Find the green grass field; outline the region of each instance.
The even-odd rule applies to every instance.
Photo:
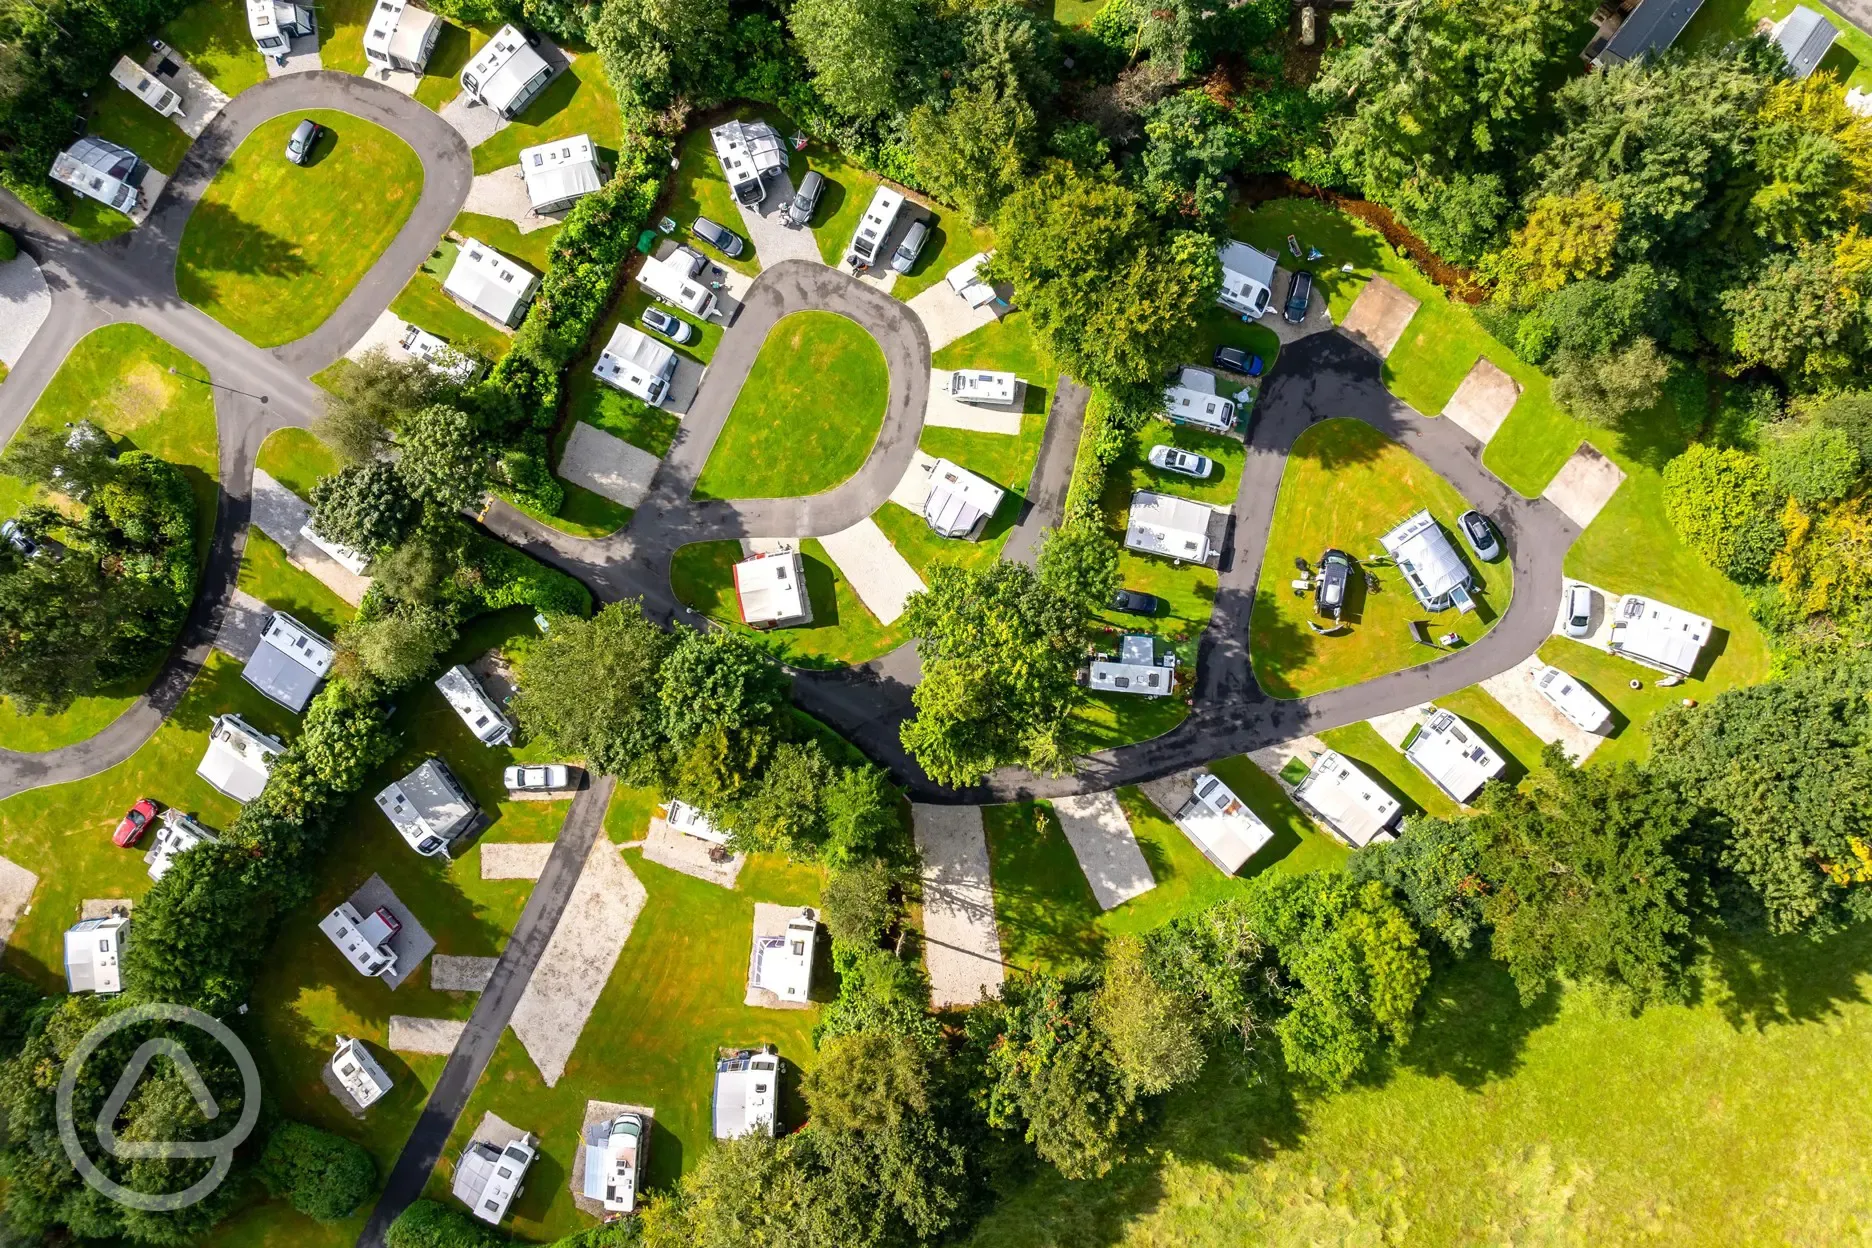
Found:
[[[865,462],[881,428],[890,380],[882,349],[858,323],[833,313],[808,310],[783,317],[770,332],[696,486],[696,497],[725,499],[804,496],[828,490],[850,478]]]
[[[511,348],[511,335],[491,325],[465,310],[441,289],[460,248],[453,242],[444,238],[390,305],[390,311],[406,321],[435,334],[460,349],[477,353],[491,361],[500,359]]]
[[[549,1089],[509,1030],[451,1138],[428,1193],[446,1200],[450,1164],[484,1113],[490,1111],[539,1135],[543,1153],[514,1208],[512,1230],[533,1240],[556,1236],[591,1225],[570,1200],[568,1182],[587,1099],[646,1104],[656,1111],[642,1188],[665,1190],[712,1146],[709,1111],[716,1048],[774,1043],[790,1067],[783,1080],[783,1130],[802,1122],[796,1072],[814,1061],[809,1033],[818,1011],[758,1009],[743,1005],[753,903],[815,904],[820,884],[819,872],[764,855],[752,857],[732,892],[644,861],[637,851],[626,851],[626,861],[649,896],[561,1079]],[[606,819],[607,834],[616,842],[641,839],[652,811],[653,794],[619,788]],[[816,999],[830,990],[829,975],[814,985]]]
[[[492,172],[517,163],[520,150],[572,135],[589,134],[597,146],[616,150],[622,134],[622,121],[616,97],[605,78],[598,55],[587,53],[573,58],[568,72],[560,74],[518,118],[473,150],[474,167],[477,174]]]
[[[284,549],[258,529],[249,529],[238,578],[239,588],[276,609],[284,611],[329,640],[355,615],[355,610],[319,581],[291,564]]]
[[[1426,619],[1433,637],[1454,630],[1469,642],[1478,638],[1506,607],[1512,592],[1512,572],[1506,559],[1487,565],[1473,559],[1455,531],[1455,519],[1469,505],[1455,489],[1401,446],[1362,422],[1339,418],[1311,426],[1296,442],[1285,473],[1259,581],[1249,644],[1255,671],[1263,687],[1277,697],[1298,697],[1348,685],[1430,660],[1438,653],[1415,642],[1406,626],[1410,620]],[[1394,568],[1377,568],[1381,590],[1370,594],[1355,571],[1342,621],[1351,631],[1330,637],[1316,635],[1307,625],[1315,618],[1311,594],[1297,596],[1287,590],[1297,556],[1316,564],[1327,547],[1341,548],[1356,560],[1381,552],[1378,537],[1398,521],[1427,506],[1478,580],[1477,611],[1425,613]]]
[[[742,559],[739,541],[695,543],[679,548],[672,560],[670,578],[673,591],[682,602],[747,637],[784,662],[797,667],[826,668],[865,662],[901,645],[908,636],[900,626],[885,627],[865,606],[817,539],[805,539],[800,548],[814,619],[807,626],[760,631],[741,624],[733,578],[733,566]]]
[[[22,428],[90,420],[117,438],[119,450],[144,450],[182,467],[196,498],[196,544],[198,559],[204,561],[211,543],[218,496],[218,445],[211,387],[188,379],[206,376],[199,364],[141,327],[126,323],[96,329],[75,346],[33,407]],[[0,699],[0,741],[19,751],[49,750],[91,737],[122,713],[147,686],[155,670],[101,693],[80,699],[60,714],[22,716],[4,699]],[[0,473],[0,518],[10,518],[33,499],[31,489],[17,478]]]
[[[466,237],[475,237],[507,256],[520,261],[542,275],[547,268],[554,238],[561,228],[556,224],[523,234],[511,220],[465,212],[458,215],[450,229]]]
[[[177,261],[177,282],[180,295],[260,347],[296,340],[318,327],[340,304],[398,232],[418,201],[423,183],[421,161],[407,144],[386,130],[340,111],[315,110],[275,118],[257,127],[222,167],[188,220]],[[306,116],[327,127],[308,167],[296,166],[282,156],[286,138]],[[368,214],[356,211],[363,202],[372,205]]]
[[[245,6],[232,0],[199,0],[167,24],[160,37],[229,97],[268,78],[264,61],[247,28]]]
[[[67,210],[61,224],[74,235],[88,242],[102,243],[135,229],[135,223],[122,213],[88,198],[76,195],[62,185],[54,189],[57,197]]]
[[[334,452],[307,429],[285,428],[270,433],[263,442],[256,458],[256,467],[272,476],[302,499],[309,499],[313,487],[322,477],[337,472],[342,465]]]
[[[192,141],[171,119],[159,115],[129,91],[108,80],[96,89],[96,100],[87,124],[89,133],[128,147],[159,172],[172,176]]]

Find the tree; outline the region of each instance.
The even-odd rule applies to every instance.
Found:
[[[929,1048],[940,1042],[942,1026],[930,1012],[930,986],[919,965],[903,961],[885,949],[844,943],[834,944],[833,959],[839,978],[839,994],[823,1011],[813,1036],[820,1045],[834,1037],[867,1033],[916,1035]]]
[[[111,591],[96,559],[23,559],[7,543],[0,543],[0,694],[26,713],[57,713],[102,686],[108,656],[118,645],[117,619],[111,605]]]
[[[1857,443],[1846,430],[1810,420],[1779,429],[1762,441],[1761,456],[1769,477],[1780,490],[1808,505],[1839,501],[1855,489],[1865,467]]]
[[[826,836],[820,851],[821,860],[834,872],[867,860],[873,855],[897,848],[892,842],[902,838],[902,793],[892,784],[887,773],[872,766],[840,768],[824,790],[822,805]]]
[[[921,17],[915,0],[798,0],[788,17],[788,26],[813,74],[812,85],[830,106],[856,119],[868,120],[893,111],[913,92],[905,77],[911,68]]]
[[[1766,574],[1769,561],[1781,544],[1781,530],[1776,515],[1778,500],[1774,484],[1761,460],[1741,450],[1694,443],[1664,468],[1665,512],[1677,533],[1707,564],[1739,581],[1756,581]]]
[[[1018,98],[1037,109],[1043,106],[1058,88],[1054,69],[1060,64],[1060,51],[1052,24],[1030,9],[1008,0],[997,0],[969,13],[964,41],[967,80],[974,85],[995,87],[1004,98]]]
[[[323,538],[369,556],[398,544],[417,518],[417,503],[399,467],[383,459],[350,465],[321,479],[312,487],[311,500],[314,527]]]
[[[1104,531],[1090,525],[1074,525],[1060,530],[1048,530],[1043,533],[1038,559],[1040,578],[1044,586],[1090,611],[1104,609],[1119,585],[1119,547]]]
[[[125,988],[139,999],[181,1003],[218,1016],[245,1000],[254,968],[265,949],[251,934],[270,930],[274,911],[273,898],[246,885],[244,874],[251,860],[248,849],[229,838],[219,843],[200,845],[179,857],[136,906],[135,939],[128,944],[123,958]]]
[[[342,458],[354,464],[366,464],[388,452],[404,415],[452,397],[460,389],[450,378],[415,356],[392,358],[385,349],[374,346],[334,377],[315,433]]]
[[[881,861],[873,860],[830,873],[821,893],[819,915],[834,943],[869,948],[876,947],[885,934],[901,917],[901,907],[896,898],[896,886],[890,869]]]
[[[1160,234],[1141,196],[1104,172],[1087,172],[1056,160],[1004,202],[997,221],[998,250],[990,266],[991,275],[1014,285],[1030,318],[1053,355],[1070,372],[1094,386],[1134,390],[1160,388],[1163,374],[1195,351],[1198,324],[1219,290],[1220,270],[1212,241],[1195,233]]]
[[[663,740],[660,683],[662,666],[675,640],[643,615],[641,600],[608,604],[590,620],[566,617],[555,620],[550,631],[524,653],[516,663],[519,691],[511,707],[521,725],[565,755],[586,758],[592,768],[636,784],[652,782],[659,772],[657,755]]]
[[[607,0],[591,28],[591,42],[603,60],[607,80],[625,105],[646,112],[664,109],[680,94],[690,95],[695,103],[706,105],[716,102],[727,67],[721,62],[731,21],[728,0]]]
[[[1830,70],[1799,81],[1779,81],[1768,88],[1760,110],[1754,162],[1761,183],[1749,198],[1748,210],[1757,235],[1780,245],[1793,245],[1840,233],[1862,217],[1872,205],[1872,122],[1847,107],[1844,89]]]
[[[476,1220],[459,1207],[421,1198],[412,1203],[398,1216],[385,1233],[386,1248],[506,1248],[510,1241],[503,1233]]]
[[[479,500],[484,490],[487,460],[469,416],[455,408],[436,404],[405,417],[396,440],[400,454],[395,466],[411,494],[446,511],[458,511]]]
[[[361,791],[371,773],[395,754],[396,739],[388,728],[383,705],[341,680],[331,682],[306,710],[302,732],[291,748],[336,795]]]
[[[900,1128],[905,1122],[931,1112],[930,1051],[913,1036],[881,1032],[867,1032],[828,1038],[819,1048],[817,1064],[803,1078],[801,1087],[814,1127],[835,1131],[868,1131]]]
[[[82,500],[89,498],[91,491],[110,479],[116,471],[112,437],[87,419],[71,424],[27,423],[0,455],[0,468],[23,481]]]
[[[1786,540],[1769,565],[1769,577],[1776,583],[1787,609],[1801,616],[1833,616],[1836,623],[1857,624],[1865,604],[1872,600],[1872,501],[1862,496],[1812,510],[1790,497],[1779,519]]]
[[[298,1122],[283,1121],[270,1132],[257,1174],[272,1195],[285,1199],[298,1211],[320,1221],[335,1221],[346,1217],[372,1193],[376,1178],[375,1165],[369,1152],[359,1145],[327,1131]]]
[[[1354,853],[1348,863],[1348,874],[1356,881],[1377,881],[1390,890],[1420,929],[1437,937],[1453,954],[1467,954],[1484,930],[1481,906],[1488,887],[1480,872],[1480,852],[1467,821],[1422,815],[1407,819],[1404,835],[1390,842],[1376,842]]]
[[[1230,174],[1245,156],[1245,141],[1228,110],[1202,91],[1177,92],[1156,105],[1147,113],[1144,128],[1146,144],[1139,158],[1139,188],[1154,209],[1166,221],[1206,229],[1218,227],[1227,205]]]
[[[797,859],[814,857],[825,836],[824,799],[835,772],[816,742],[785,742],[779,745],[749,795],[734,811],[734,841],[737,847],[758,852],[778,852]]]
[[[1872,290],[1872,241],[1852,232],[1833,242],[1804,243],[1796,252],[1771,254],[1743,284],[1721,292],[1720,303],[1729,320],[1729,347],[1739,369],[1764,365],[1790,380],[1801,385],[1848,384],[1857,379],[1868,360],[1866,297]]]
[[[404,688],[427,674],[454,639],[457,631],[447,613],[437,608],[415,604],[399,604],[395,610],[358,618],[339,630],[337,640],[339,670],[364,674],[380,683],[387,692]]]
[[[1022,97],[985,83],[978,88],[957,90],[942,108],[928,104],[919,106],[910,114],[909,131],[918,175],[933,195],[965,212],[971,221],[980,222],[991,216],[1005,196],[1019,185],[1035,145],[1039,125],[1033,110]]]
[[[1153,973],[1143,941],[1134,935],[1119,936],[1107,949],[1103,983],[1093,998],[1092,1019],[1108,1043],[1115,1065],[1138,1095],[1156,1095],[1195,1078],[1203,1067],[1205,1056],[1195,1003],[1175,987],[1159,982]]]
[[[1554,291],[1582,278],[1603,276],[1611,271],[1622,212],[1621,204],[1607,198],[1595,183],[1587,182],[1565,195],[1546,195],[1537,200],[1525,223],[1515,233],[1508,247],[1485,266],[1501,282],[1501,297],[1511,303],[1530,301],[1533,296]]]
[[[924,677],[912,694],[917,714],[901,727],[901,740],[914,759],[938,782],[957,787],[973,785],[1001,765],[1026,765],[1060,772],[1069,768],[1077,737],[1068,717],[1085,696],[1074,676],[1088,644],[1081,604],[1044,586],[1035,572],[1021,564],[1000,562],[975,570],[940,563],[928,572],[929,587],[909,599],[905,614],[906,629],[918,642]]]
[[[1678,998],[1688,951],[1690,880],[1681,860],[1690,814],[1678,794],[1628,764],[1575,767],[1557,745],[1549,745],[1530,793],[1495,785],[1484,791],[1479,814],[1469,818],[1489,890],[1482,907],[1495,959],[1505,964],[1525,1001],[1533,1000],[1560,978],[1593,980],[1623,988],[1640,1002]]]
[[[678,751],[712,731],[732,733],[769,726],[788,707],[790,681],[785,672],[740,634],[719,630],[707,633],[685,633],[664,664],[660,697],[668,733]]]
[[[1649,337],[1641,337],[1625,348],[1596,357],[1564,349],[1554,357],[1552,393],[1555,400],[1573,414],[1585,420],[1608,426],[1655,406],[1662,397],[1664,384],[1672,371],[1672,362]]]

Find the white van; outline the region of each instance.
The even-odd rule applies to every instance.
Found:
[[[1612,712],[1575,678],[1551,665],[1546,665],[1535,676],[1536,689],[1570,721],[1586,732],[1598,734],[1609,730],[1612,722]]]
[[[857,228],[846,258],[846,263],[856,268],[869,268],[880,262],[883,243],[892,230],[904,204],[903,194],[882,185],[876,192]]]

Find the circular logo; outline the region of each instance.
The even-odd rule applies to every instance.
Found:
[[[69,1159],[86,1183],[115,1202],[146,1212],[166,1212],[188,1207],[212,1193],[230,1172],[233,1153],[251,1133],[258,1119],[261,1093],[259,1074],[248,1049],[226,1025],[199,1010],[171,1003],[149,1003],[122,1010],[89,1030],[66,1061],[56,1093],[55,1113],[61,1142]],[[97,1139],[105,1152],[118,1158],[214,1159],[208,1174],[181,1192],[150,1194],[127,1188],[103,1174],[82,1148],[74,1119],[73,1102],[77,1077],[86,1060],[112,1035],[136,1023],[157,1020],[185,1023],[205,1032],[232,1055],[244,1081],[242,1111],[233,1128],[218,1139],[207,1141],[120,1141],[115,1134],[114,1122],[153,1057],[168,1056],[205,1118],[213,1121],[221,1111],[184,1046],[169,1038],[152,1038],[136,1050],[101,1109],[96,1122]]]

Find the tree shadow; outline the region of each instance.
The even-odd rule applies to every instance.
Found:
[[[1308,667],[1318,655],[1322,639],[1281,614],[1273,590],[1257,587],[1248,640],[1249,658],[1254,675],[1264,691],[1277,698],[1294,698],[1301,695],[1286,674],[1290,671]]]
[[[215,302],[221,297],[214,275],[292,279],[310,274],[314,269],[302,256],[296,243],[258,223],[241,218],[225,204],[207,200],[198,204],[190,217],[176,273],[178,292],[191,303]],[[188,246],[190,236],[200,240],[197,246]]]
[[[1028,800],[984,811],[997,925],[1004,934],[1004,953],[1010,969],[1031,973],[1043,969],[1061,969],[1074,962],[1095,959],[1102,943],[1095,924],[1101,912],[1080,867],[1049,806]]]
[[[1714,1003],[1730,1026],[1740,1030],[1761,1032],[1772,1026],[1819,1022],[1836,1016],[1842,1007],[1865,1004],[1870,1000],[1863,980],[1872,966],[1872,927],[1862,924],[1821,939],[1798,935],[1774,937],[1761,933],[1742,935],[1719,931],[1707,944],[1698,982],[1698,999]]]
[[[1364,421],[1349,417],[1327,417],[1308,427],[1296,441],[1290,453],[1291,458],[1305,460],[1325,471],[1338,470],[1379,460],[1397,444],[1390,436]]]
[[[1420,1003],[1421,1017],[1409,1043],[1396,1058],[1398,1065],[1432,1078],[1448,1078],[1470,1091],[1515,1074],[1521,1066],[1527,1036],[1557,1019],[1561,993],[1551,988],[1533,1002],[1524,1005],[1506,968],[1479,949],[1463,960],[1439,968]]]

